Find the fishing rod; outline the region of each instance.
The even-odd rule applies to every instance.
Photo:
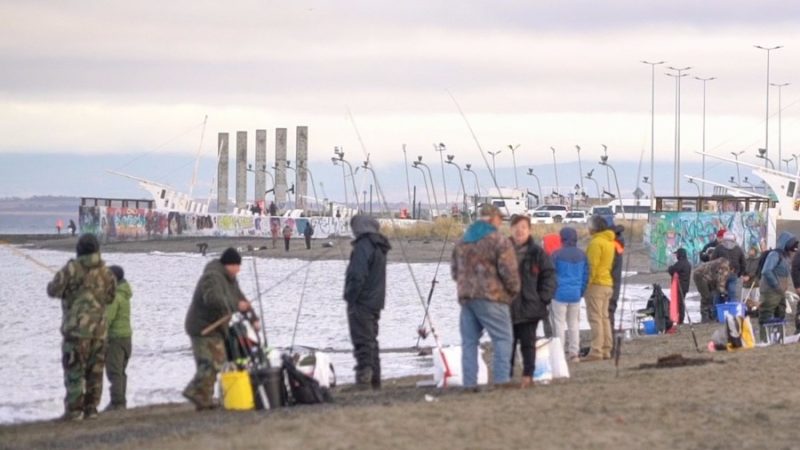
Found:
[[[264,346],[268,348],[268,339],[267,341],[265,318],[261,291],[259,277],[257,267],[257,263],[255,255],[251,255],[251,259],[253,264],[253,271],[255,280],[257,297],[259,306],[259,311],[261,324],[261,328]],[[264,358],[263,351],[259,351],[263,362],[264,360],[268,368],[270,363],[268,358]]]
[[[37,266],[51,273],[52,274],[56,274],[57,270],[49,266],[41,261],[18,249],[10,243],[8,241],[0,240],[0,246],[6,247],[9,249],[15,254],[27,260]]]
[[[614,355],[616,376],[619,377],[619,363],[621,355],[622,341],[622,316],[626,299],[625,294],[628,283],[623,281],[621,294],[622,302],[619,306],[620,315],[617,334],[614,338],[615,342],[614,351]],[[625,221],[625,208],[622,199],[621,190],[619,186],[616,170],[612,166],[607,163],[608,157],[602,154],[600,164],[610,168],[614,173],[615,182],[618,196],[622,210],[623,222]],[[641,149],[636,179],[637,181],[637,190],[639,187],[639,183],[644,153],[644,149]],[[633,238],[633,223],[634,217],[631,213],[629,224],[628,236],[631,242]],[[626,271],[629,271],[631,259],[631,255],[628,253],[626,260]],[[636,202],[637,210],[640,203],[640,198],[637,197]],[[632,309],[632,301],[630,304]]]
[[[439,259],[437,263],[433,278],[431,282],[431,286],[428,295],[423,318],[418,330],[418,336],[416,346],[414,347],[419,348],[420,340],[427,338],[427,333],[425,326],[426,319],[428,318],[430,306],[435,288],[438,283],[437,279],[439,270],[444,254],[449,237],[451,228],[451,224],[448,224],[447,232],[443,241]]]
[[[363,167],[372,174],[381,208],[386,212],[389,218],[392,228],[396,235],[399,235],[399,228],[390,209],[384,192],[376,174],[369,162],[369,154],[364,143],[352,113],[348,108],[347,112],[365,157]],[[444,377],[444,386],[447,386],[447,380],[452,374],[440,340],[430,314],[426,314],[427,320],[430,331],[439,354],[445,370]],[[419,283],[409,260],[403,239],[397,239],[402,255],[416,291],[419,300],[424,310],[426,305]]]
[[[306,271],[304,279],[301,290],[300,298],[297,310],[296,318],[292,335],[290,346],[290,352],[294,351],[294,347],[295,339],[299,323],[305,293],[310,271],[310,264]]]

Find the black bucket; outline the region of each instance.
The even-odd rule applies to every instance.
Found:
[[[279,367],[257,368],[251,372],[251,378],[254,392],[256,410],[279,408],[288,405],[288,397],[284,381],[283,369]],[[264,404],[264,400],[268,401],[268,406]]]

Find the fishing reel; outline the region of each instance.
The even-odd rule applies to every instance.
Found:
[[[417,331],[419,337],[424,340],[425,339],[428,337],[429,333],[428,329],[424,326],[420,326]]]

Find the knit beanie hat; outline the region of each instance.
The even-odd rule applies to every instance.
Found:
[[[77,256],[89,255],[90,254],[99,252],[99,243],[96,237],[92,234],[82,234],[79,239],[76,246],[76,250]]]
[[[120,266],[116,265],[109,266],[109,270],[114,274],[117,281],[120,282],[124,280],[124,271]]]
[[[719,239],[723,239],[724,235],[726,232],[726,230],[725,229],[721,229],[716,233],[716,237]]]
[[[224,265],[241,265],[242,258],[236,249],[230,247],[223,252],[220,258],[220,262]]]

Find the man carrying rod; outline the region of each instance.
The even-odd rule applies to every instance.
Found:
[[[242,258],[234,248],[227,248],[218,259],[213,260],[207,264],[196,286],[191,304],[185,320],[185,329],[191,340],[191,344],[196,366],[196,374],[183,391],[183,396],[193,403],[198,411],[217,407],[212,401],[214,384],[217,376],[226,358],[225,343],[228,328],[227,323],[234,311],[245,312],[251,311],[251,305],[245,298],[239,287],[236,277],[240,270]]]

